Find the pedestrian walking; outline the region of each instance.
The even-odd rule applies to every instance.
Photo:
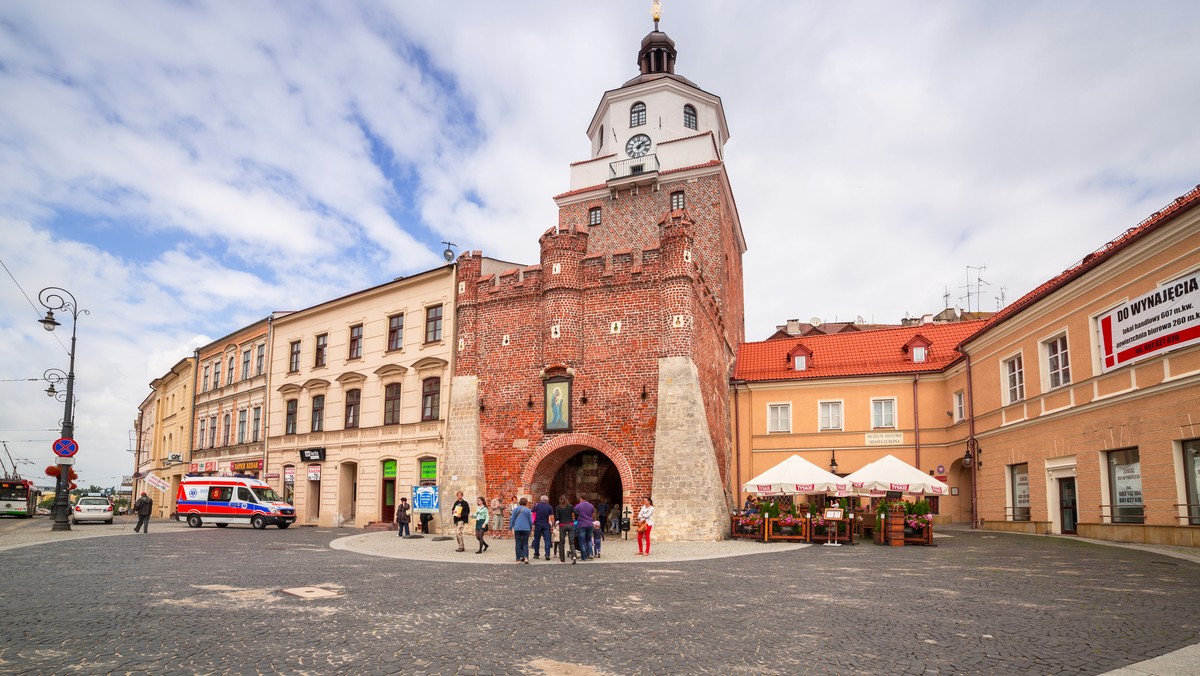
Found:
[[[595,521],[595,507],[587,499],[586,495],[580,495],[580,499],[574,509],[577,523],[576,527],[581,547],[580,558],[583,562],[592,559],[593,525]]]
[[[404,537],[410,534],[409,529],[411,520],[411,516],[410,512],[411,508],[406,498],[402,497],[399,504],[396,507],[396,515],[395,519],[397,524],[398,537]]]
[[[459,490],[456,494],[456,500],[453,504],[452,508],[453,522],[455,529],[456,539],[458,547],[456,551],[461,552],[465,552],[464,539],[464,532],[469,519],[470,511],[470,506],[463,498],[463,492]]]
[[[558,506],[555,510],[555,520],[557,525],[560,542],[559,555],[559,561],[565,563],[568,544],[572,564],[576,563],[576,557],[574,519],[574,510],[566,495],[561,495]]]
[[[514,533],[516,556],[517,563],[528,564],[529,546],[528,540],[532,526],[532,514],[528,507],[526,498],[521,497],[519,500],[510,517],[509,527]]]
[[[481,496],[477,498],[477,506],[475,514],[475,532],[479,547],[476,553],[481,554],[486,551],[489,547],[484,538],[489,529],[489,523],[490,513],[483,497]]]
[[[638,516],[639,524],[637,530],[637,538],[639,550],[638,555],[649,556],[650,552],[651,532],[654,525],[654,508],[652,499],[648,496],[643,498],[643,504],[639,511]],[[643,539],[644,541],[644,552],[643,549]]]
[[[601,558],[601,546],[604,539],[604,532],[600,521],[593,522],[593,537],[592,548],[594,558]]]
[[[534,533],[533,534],[533,559],[539,559],[539,543],[544,540],[545,561],[549,562],[551,551],[551,534],[554,512],[547,495],[542,495],[538,503],[532,508]]]
[[[138,521],[133,532],[139,532],[148,533],[149,520],[153,509],[153,501],[144,490],[134,504],[133,510],[138,516]]]

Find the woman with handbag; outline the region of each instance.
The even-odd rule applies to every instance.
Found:
[[[639,523],[637,529],[637,538],[639,550],[638,555],[649,556],[650,552],[650,536],[654,523],[653,519],[654,511],[653,500],[648,496],[643,498],[643,504],[638,513],[638,517]],[[645,543],[643,552],[643,538]]]
[[[488,528],[490,513],[483,497],[477,497],[477,508],[474,516],[476,521],[475,528],[476,537],[479,543],[479,548],[476,553],[480,554],[487,550],[490,546],[483,540]]]

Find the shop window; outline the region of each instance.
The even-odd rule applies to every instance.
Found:
[[[1029,486],[1028,463],[1009,465],[1010,486],[1012,505],[1012,521],[1030,521],[1030,503]]]
[[[1200,438],[1182,442],[1186,490],[1186,498],[1188,514],[1188,524],[1193,525],[1200,525]]]
[[[1140,466],[1140,454],[1138,449],[1134,448],[1107,452],[1109,489],[1112,523],[1130,523],[1137,524],[1144,523],[1144,507]]]

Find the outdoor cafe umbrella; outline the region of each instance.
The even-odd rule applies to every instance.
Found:
[[[881,495],[889,491],[920,495],[949,495],[950,489],[948,485],[891,455],[887,455],[846,476],[843,480],[850,482],[854,489],[861,494]]]
[[[825,494],[849,495],[851,486],[847,478],[839,477],[821,468],[798,455],[794,455],[745,483],[743,487],[744,491],[761,495]]]

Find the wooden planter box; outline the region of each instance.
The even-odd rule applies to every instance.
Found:
[[[740,524],[743,517],[737,516],[731,516],[731,537],[737,539],[748,539],[762,541],[766,541],[766,532],[764,528],[767,519],[761,519],[756,526],[751,526]]]
[[[808,521],[805,519],[800,519],[790,526],[783,526],[778,523],[779,519],[768,519],[770,525],[767,537],[768,541],[808,541]],[[785,533],[785,529],[791,532]]]

